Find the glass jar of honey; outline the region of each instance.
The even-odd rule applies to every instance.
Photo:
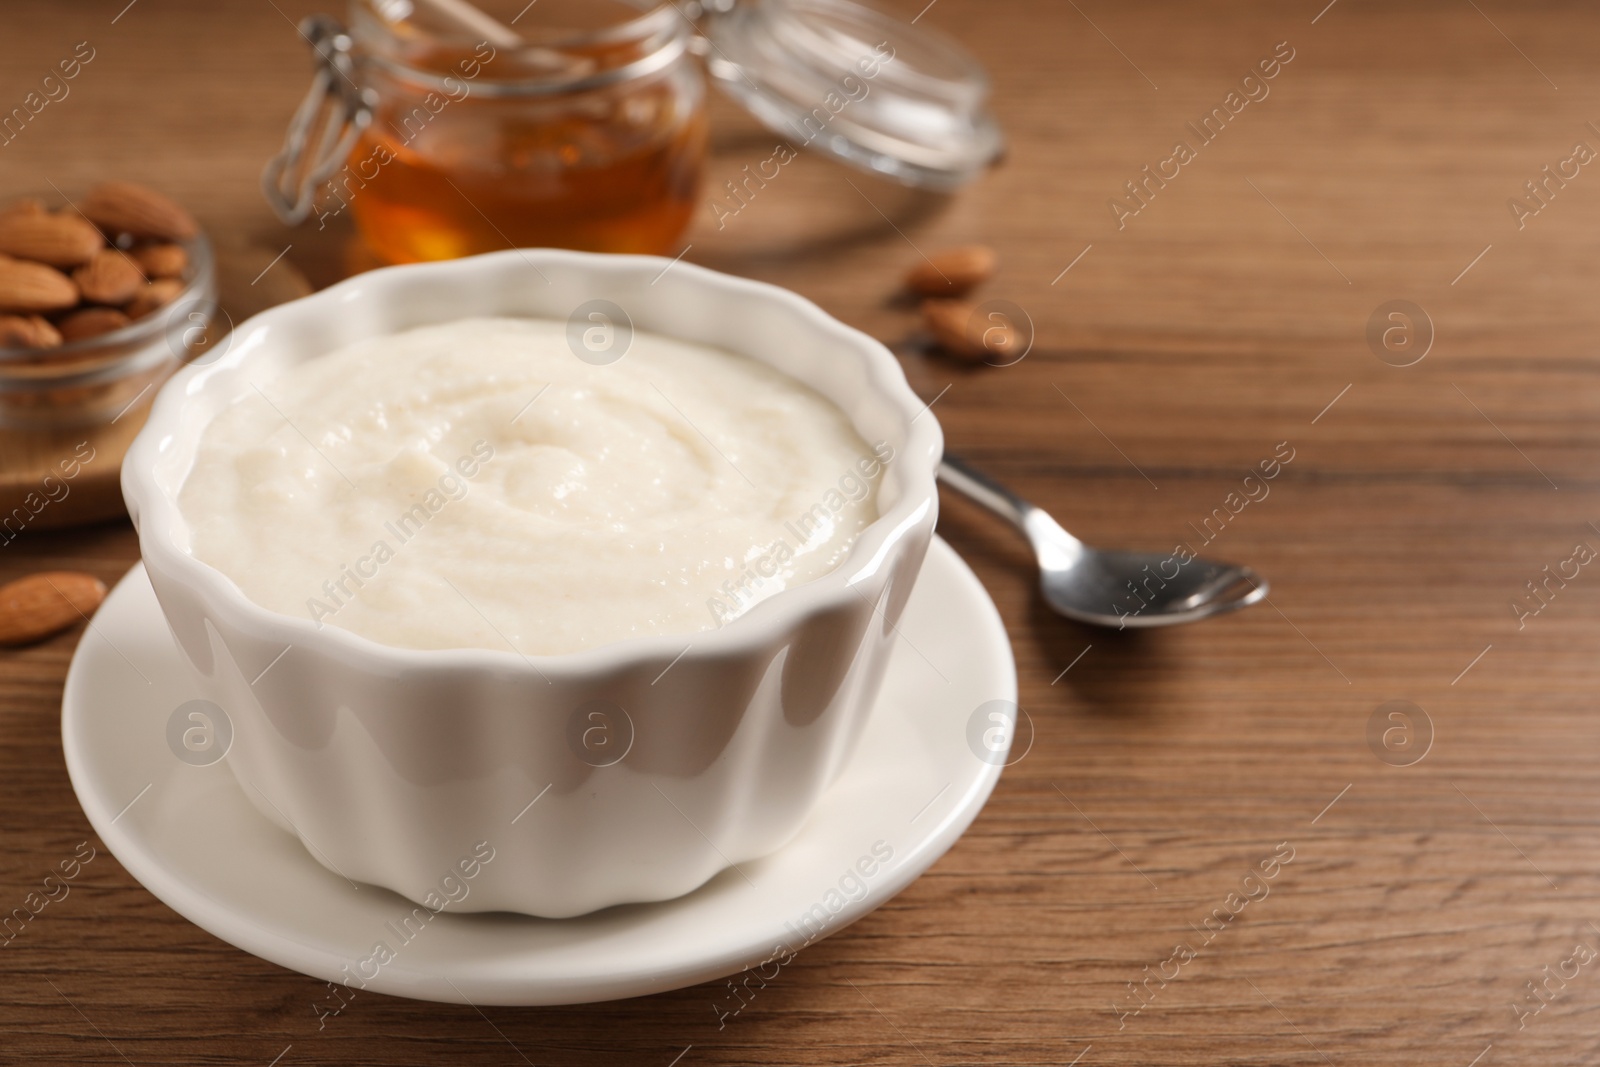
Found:
[[[331,70],[328,101],[345,111],[347,156],[315,189],[308,213],[322,225],[348,211],[371,250],[390,263],[441,259],[514,246],[557,246],[595,251],[649,253],[669,252],[690,218],[705,153],[705,83],[698,62],[688,51],[691,26],[667,6],[641,14],[614,0],[591,0],[577,16],[592,22],[600,8],[635,16],[590,30],[518,33],[520,44],[452,36],[413,17],[409,3],[355,2],[348,33],[326,20],[316,20],[308,35]]]
[[[557,247],[620,253],[672,253],[695,211],[707,149],[706,73],[796,150],[807,146],[908,184],[950,188],[978,174],[1001,149],[998,129],[985,107],[988,83],[981,69],[957,44],[848,0],[671,0],[659,4],[641,0],[352,0],[347,27],[324,15],[305,19],[299,30],[317,54],[313,88],[294,118],[283,150],[268,166],[262,180],[269,200],[286,223],[315,220],[320,228],[347,213],[371,251],[390,263],[442,259],[512,247]]]

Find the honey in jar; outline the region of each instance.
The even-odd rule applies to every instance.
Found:
[[[606,252],[671,254],[694,209],[706,150],[705,77],[686,47],[691,27],[669,6],[642,11],[619,0],[538,0],[516,24],[514,41],[471,40],[471,27],[436,25],[426,5],[393,0],[360,0],[353,6],[343,93],[355,88],[359,117],[345,164],[319,186],[312,214],[322,226],[347,211],[370,250],[390,263],[436,260],[513,247],[559,247]]]

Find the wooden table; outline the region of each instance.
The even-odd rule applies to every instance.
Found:
[[[1011,150],[1003,166],[949,201],[912,195],[812,157],[799,160],[719,233],[708,208],[689,237],[691,260],[791,287],[893,344],[957,448],[1097,542],[1170,551],[1215,514],[1208,553],[1252,563],[1273,581],[1271,603],[1187,630],[1116,634],[1062,622],[1041,604],[1021,545],[993,520],[950,498],[939,528],[980,574],[1009,626],[1035,736],[966,837],[918,883],[853,927],[809,949],[721,1031],[710,985],[622,1003],[544,1010],[459,1008],[369,996],[320,1033],[312,1005],[323,985],[244,954],[177,917],[104,856],[0,955],[0,1058],[9,1062],[641,1064],[1482,1064],[1595,1061],[1600,961],[1564,963],[1600,948],[1600,572],[1585,568],[1519,614],[1512,605],[1583,546],[1600,549],[1600,255],[1600,170],[1566,162],[1578,141],[1600,150],[1593,7],[1474,2],[1009,3],[941,0],[920,21],[959,36],[989,65]],[[346,232],[283,231],[265,210],[255,182],[308,78],[305,49],[288,24],[315,5],[287,0],[98,0],[70,6],[11,0],[0,37],[0,108],[8,109],[81,40],[97,58],[0,156],[5,187],[81,186],[105,172],[155,182],[192,204],[210,228],[254,239],[325,283],[341,273]],[[9,909],[91,833],[68,786],[56,716],[76,633],[0,657],[0,902]],[[972,240],[997,246],[1004,269],[984,294],[1025,308],[1037,335],[1018,365],[970,369],[928,354],[895,283],[923,251]],[[0,579],[48,566],[88,569],[112,582],[137,559],[132,530],[119,524],[26,536],[0,553]],[[773,137],[719,104],[712,186],[771,153]],[[1279,45],[1293,55],[1209,144],[1189,131]],[[1412,336],[1433,341],[1419,362],[1366,336],[1376,311],[1410,300]],[[1169,176],[1140,206],[1124,190],[1146,165]],[[1411,701],[1411,733],[1386,733],[1390,701]],[[1294,456],[1269,483],[1244,478],[1278,450]],[[1292,852],[1261,899],[1252,868]],[[1523,190],[1547,166],[1568,170],[1535,202]],[[1204,919],[1231,906],[1239,915],[1206,943]],[[1181,138],[1195,158],[1166,165]]]

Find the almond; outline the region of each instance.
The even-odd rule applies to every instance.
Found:
[[[166,196],[144,186],[129,182],[107,181],[94,186],[79,205],[85,216],[110,234],[127,233],[137,236],[172,241],[193,238],[199,233],[199,225],[186,210]]]
[[[153,279],[158,277],[181,278],[188,266],[188,255],[182,246],[170,243],[160,243],[139,246],[130,253],[147,276]]]
[[[1018,337],[1015,329],[1003,316],[998,321],[980,316],[978,306],[962,300],[925,300],[921,306],[924,320],[940,348],[954,357],[973,362],[986,361],[991,356],[1011,359],[1017,347]]]
[[[17,645],[31,643],[49,636],[87,617],[96,610],[106,595],[106,586],[94,576],[80,572],[57,571],[36,573],[0,587],[0,645]]]
[[[63,334],[48,321],[37,315],[22,316],[18,315],[0,314],[0,348],[25,348],[40,349],[57,347],[63,343]]]
[[[0,256],[0,310],[25,311],[44,311],[68,308],[78,303],[79,295],[76,287],[70,278],[51,267],[41,264]]]
[[[70,313],[57,324],[62,338],[68,343],[114,331],[132,323],[130,317],[116,308],[104,307],[87,307]]]
[[[16,214],[31,215],[45,214],[48,210],[44,201],[37,197],[23,197],[0,206],[0,215],[12,215]]]
[[[86,264],[73,272],[72,279],[77,285],[84,300],[100,304],[121,305],[133,299],[145,285],[145,278],[139,267],[123,252],[111,249],[102,249]]]
[[[94,226],[76,215],[25,212],[0,214],[0,253],[59,267],[72,267],[88,262],[106,243]]]
[[[137,294],[123,309],[130,317],[136,319],[148,314],[168,304],[184,291],[184,284],[174,279],[161,278],[153,281],[139,290]]]
[[[909,272],[906,285],[916,294],[930,297],[963,295],[993,276],[999,263],[996,253],[987,246],[973,245],[944,250],[927,257]]]

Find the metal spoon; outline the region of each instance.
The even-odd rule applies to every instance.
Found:
[[[957,457],[946,453],[938,474],[942,482],[1011,522],[1029,538],[1039,562],[1043,597],[1056,612],[1082,623],[1118,628],[1164,626],[1196,621],[1253,604],[1267,597],[1268,582],[1249,568],[1194,558],[1184,562],[1174,553],[1141,553],[1098,549],[1085,545],[1062,528],[1050,515],[1019,497]]]

